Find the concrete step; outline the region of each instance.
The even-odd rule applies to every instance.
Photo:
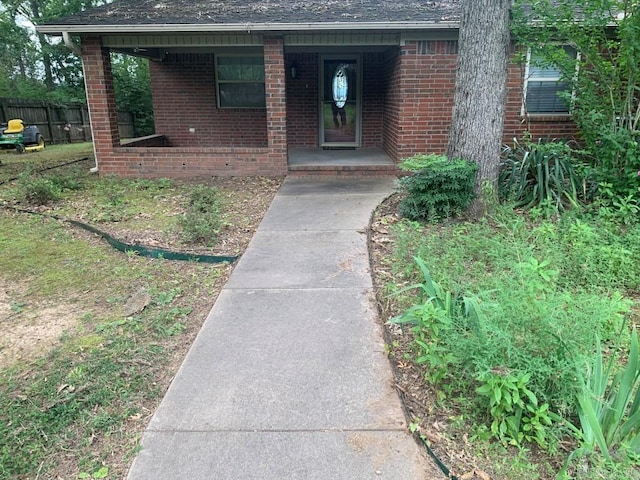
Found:
[[[383,165],[327,165],[289,165],[289,176],[312,176],[321,175],[347,177],[352,176],[356,177],[369,176],[398,176],[401,172],[395,164]]]

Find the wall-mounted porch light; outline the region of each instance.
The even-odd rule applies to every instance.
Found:
[[[292,79],[295,79],[297,77],[298,71],[298,66],[296,62],[295,61],[291,64],[290,69],[290,75]]]

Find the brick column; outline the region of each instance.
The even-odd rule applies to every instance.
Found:
[[[396,94],[398,98],[398,130],[396,155],[401,159],[420,153],[445,153],[451,122],[456,75],[457,45],[454,41],[429,41],[423,42],[409,41],[400,49],[399,63],[396,67]]]
[[[97,164],[107,166],[107,170],[112,170],[109,165],[113,152],[113,147],[119,145],[120,141],[116,106],[109,50],[102,48],[100,37],[82,37],[82,53],[87,99]]]
[[[282,174],[286,174],[288,167],[286,115],[286,102],[284,48],[282,38],[264,38],[264,45],[266,114],[269,154],[270,162],[275,170],[281,170]]]

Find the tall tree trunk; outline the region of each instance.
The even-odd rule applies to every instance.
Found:
[[[469,209],[469,214],[475,218],[483,216],[486,211],[485,200],[482,195],[483,183],[488,182],[496,188],[503,131],[506,94],[507,67],[510,45],[509,21],[511,0],[463,0],[459,37],[459,50],[452,122],[446,156],[450,158],[462,158],[476,162],[479,166],[475,187],[476,196]]]
[[[46,39],[45,35],[38,33],[37,37],[38,37],[40,44],[45,76],[44,82],[47,89],[51,91],[55,89],[53,77],[52,59],[48,49],[50,45]]]

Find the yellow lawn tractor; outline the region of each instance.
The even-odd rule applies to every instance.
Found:
[[[27,152],[34,152],[43,150],[45,146],[44,139],[36,126],[25,126],[21,119],[11,119],[7,124],[0,125],[0,149],[15,149],[16,154],[21,154]]]

